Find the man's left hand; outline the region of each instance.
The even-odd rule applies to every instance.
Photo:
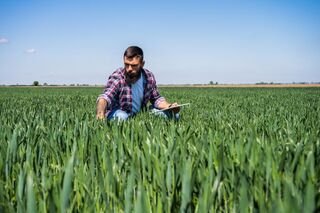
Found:
[[[175,107],[177,108],[173,108],[172,110],[174,113],[178,113],[180,111],[180,107]],[[176,103],[173,103],[167,106],[170,107],[168,108],[178,106],[178,103],[174,102]]]

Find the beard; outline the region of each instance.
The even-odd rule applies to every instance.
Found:
[[[126,72],[126,77],[131,80],[132,79],[138,78],[141,74],[141,69],[136,72],[129,72],[131,73]]]

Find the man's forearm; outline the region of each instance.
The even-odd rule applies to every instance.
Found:
[[[169,107],[170,106],[170,102],[169,104],[165,99],[164,101],[162,101],[158,104],[158,108],[160,109],[164,109]]]
[[[97,110],[96,114],[97,113],[96,117],[99,119],[104,119],[105,115],[105,111],[107,107],[107,101],[105,99],[101,98],[100,98],[97,103],[97,107],[96,112]]]

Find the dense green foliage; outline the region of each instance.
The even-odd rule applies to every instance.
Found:
[[[320,88],[239,89],[197,88],[161,88],[161,93],[170,100],[182,103],[191,102],[190,107],[183,108],[180,122],[171,121],[156,117],[145,112],[125,122],[103,122],[95,120],[95,101],[102,88],[0,88],[0,212],[57,212],[73,211],[88,212],[180,212],[212,212],[216,211],[255,212],[305,212],[320,211]]]

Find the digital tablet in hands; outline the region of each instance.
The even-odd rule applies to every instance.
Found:
[[[191,105],[189,104],[191,103],[186,103],[184,104],[180,104],[168,107],[169,108],[162,109],[159,111],[165,111],[174,109],[179,108],[183,106]]]

